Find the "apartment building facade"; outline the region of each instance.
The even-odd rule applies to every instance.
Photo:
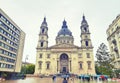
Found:
[[[0,73],[5,72],[20,72],[22,63],[23,50],[24,46],[25,34],[20,28],[20,27],[17,26],[15,22],[12,21],[12,19],[10,19],[8,15],[3,12],[1,8],[0,10]]]
[[[110,52],[111,55],[114,59],[113,63],[116,69],[120,69],[120,13],[113,21],[109,26],[109,27],[106,32],[107,34],[107,40],[109,44]]]

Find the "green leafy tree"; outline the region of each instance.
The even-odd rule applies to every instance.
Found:
[[[26,66],[22,66],[21,68],[21,72],[19,73],[23,74],[26,74]]]
[[[98,74],[102,74],[111,75],[112,73],[113,65],[111,64],[112,60],[112,59],[108,51],[107,46],[103,43],[101,43],[97,50],[96,56],[97,60],[96,64],[97,62],[96,67],[96,71]]]
[[[120,78],[120,69],[117,69],[113,72],[115,73],[117,78]]]
[[[31,64],[25,64],[27,65],[23,65],[21,69],[21,73],[24,74],[33,74],[35,70],[35,65]]]
[[[28,74],[33,74],[35,69],[35,65],[29,64],[31,65],[27,65],[26,72]]]

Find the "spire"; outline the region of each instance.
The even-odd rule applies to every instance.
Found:
[[[46,17],[44,17],[44,22],[46,22]]]
[[[85,20],[85,17],[83,13],[83,20]]]
[[[62,28],[67,28],[66,22],[67,23],[65,20],[65,18],[63,22]]]
[[[46,18],[45,16],[44,19],[42,23],[43,24],[47,25]]]
[[[84,13],[83,15],[81,25],[81,33],[89,33],[89,26],[85,18]]]
[[[84,13],[82,19],[83,17],[82,22],[83,23],[87,23],[86,19],[85,18]]]

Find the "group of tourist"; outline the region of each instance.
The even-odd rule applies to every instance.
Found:
[[[70,83],[74,83],[74,79],[79,79],[81,81],[86,81],[90,82],[90,80],[95,81],[95,80],[98,81],[107,81],[108,79],[109,78],[103,75],[99,75],[101,76],[77,76],[79,77],[74,76],[70,77],[70,80],[69,77],[70,76],[63,77],[63,82],[61,83],[68,83],[69,80],[70,82]],[[55,75],[51,78],[53,79],[53,83],[56,83],[56,76]]]
[[[83,81],[88,81],[89,83],[90,80],[99,81],[107,81],[108,80],[108,76],[106,75],[94,75],[96,76],[88,75],[84,75],[77,77]]]

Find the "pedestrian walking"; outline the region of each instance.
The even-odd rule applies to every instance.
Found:
[[[53,82],[54,83],[56,83],[56,78],[55,74],[52,78]]]
[[[64,78],[62,83],[67,83],[69,82],[65,79],[67,78]]]

